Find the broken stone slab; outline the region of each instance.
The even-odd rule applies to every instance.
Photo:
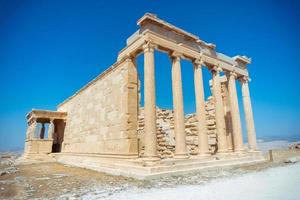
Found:
[[[300,149],[300,141],[298,144],[298,142],[295,144],[293,144],[289,146],[289,149]]]
[[[0,171],[0,176],[3,176],[7,174],[7,172],[5,171]]]
[[[296,156],[298,157],[292,157],[285,160],[284,159],[284,163],[296,163],[300,161],[300,156]]]
[[[1,171],[0,172],[0,176],[5,176],[3,175],[17,173],[19,170],[17,167],[13,166],[9,167],[8,167]]]

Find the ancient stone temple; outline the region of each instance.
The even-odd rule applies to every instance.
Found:
[[[127,39],[127,46],[120,51],[116,62],[106,70],[73,95],[57,106],[57,111],[39,110],[32,110],[27,116],[28,126],[23,160],[53,161],[96,170],[112,174],[128,176],[138,178],[149,178],[169,174],[176,174],[211,167],[217,167],[227,165],[237,165],[263,161],[263,158],[257,148],[254,122],[249,91],[249,75],[246,67],[252,61],[245,56],[239,56],[229,57],[216,51],[216,45],[207,43],[196,36],[172,25],[160,19],[155,14],[146,14],[138,20],[139,30]],[[173,110],[160,109],[156,105],[154,51],[160,51],[169,55],[172,62],[171,70],[172,80]],[[196,114],[184,115],[181,70],[181,62],[184,59],[193,63],[194,71],[194,88],[196,100]],[[142,53],[144,57],[144,107],[140,106],[140,83],[135,60]],[[244,145],[236,84],[241,84],[242,101],[244,110],[248,144]],[[212,75],[212,80],[208,83],[203,82],[202,71],[205,67],[209,69]],[[209,84],[213,95],[205,100],[203,84]]]

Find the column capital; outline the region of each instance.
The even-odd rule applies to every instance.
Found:
[[[227,72],[226,75],[230,77],[234,77],[234,79],[237,79],[238,77],[237,73],[233,72],[235,71],[229,71],[231,72]]]
[[[240,82],[243,83],[247,83],[251,81],[251,79],[247,76],[241,76],[239,79]]]
[[[143,51],[146,52],[154,52],[154,51],[157,47],[156,43],[155,45],[151,40],[148,40],[148,42],[147,40],[143,46]]]
[[[37,123],[37,118],[31,118],[28,122],[27,121],[28,125],[35,124]]]
[[[200,58],[193,60],[193,62],[194,66],[198,67],[202,68],[200,67],[204,66],[204,61]]]
[[[183,54],[180,53],[176,51],[174,51],[169,54],[169,55],[171,59],[178,61],[183,58]]]
[[[135,58],[132,54],[126,54],[125,59],[126,62],[133,62]]]
[[[223,71],[221,67],[218,66],[220,65],[216,65],[212,67],[211,70],[212,73],[219,73]]]
[[[49,117],[50,123],[54,123],[55,118],[54,120],[54,118],[50,118]]]

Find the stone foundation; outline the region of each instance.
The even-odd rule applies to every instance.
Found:
[[[37,140],[27,140],[25,143],[25,151],[23,152],[27,153],[24,155],[27,156],[30,154],[48,154],[52,152],[52,146],[53,140],[44,140],[41,139]]]
[[[146,179],[150,179],[173,175],[180,175],[186,173],[195,172],[201,170],[229,166],[249,165],[255,163],[264,162],[267,160],[258,152],[251,153],[247,153],[237,154],[233,153],[220,156],[217,155],[206,158],[200,158],[196,156],[192,156],[187,159],[162,159],[153,166],[149,166],[140,158],[129,158],[125,159],[121,157],[97,155],[85,154],[65,153],[53,154],[51,155],[57,162],[65,164],[89,169],[114,175],[120,175],[144,180]]]

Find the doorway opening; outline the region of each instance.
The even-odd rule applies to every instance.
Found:
[[[55,119],[54,121],[55,129],[54,127],[53,140],[52,149],[52,153],[56,153],[61,152],[62,148],[62,145],[64,138],[65,123],[64,120],[60,119]]]

